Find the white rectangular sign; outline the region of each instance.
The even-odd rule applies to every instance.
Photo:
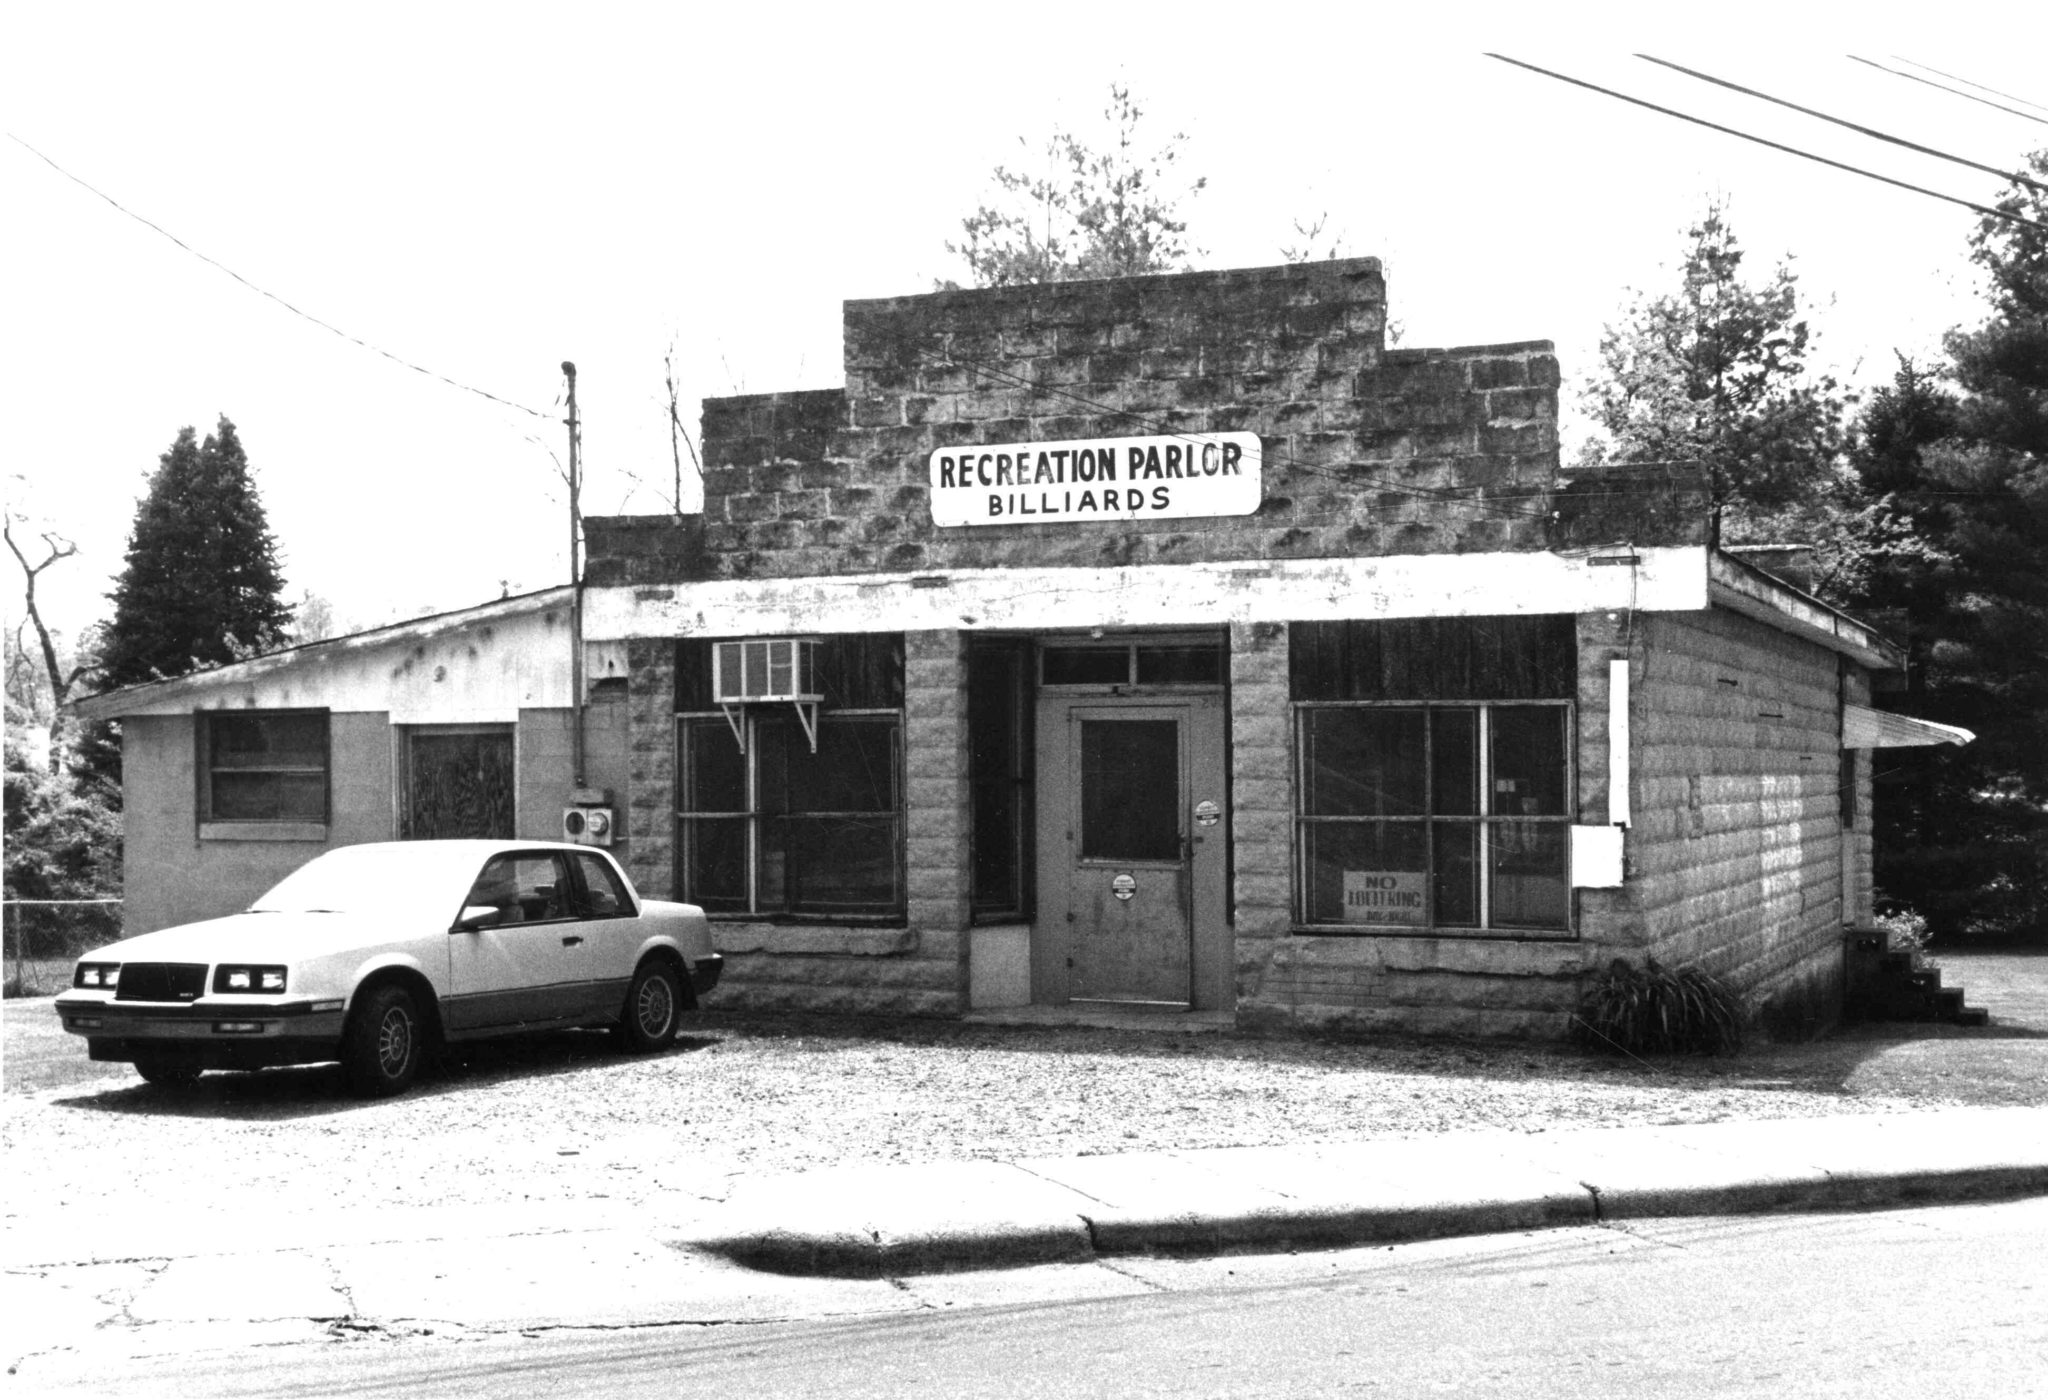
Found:
[[[1424,871],[1343,871],[1343,897],[1342,920],[1346,922],[1419,924],[1425,922]]]
[[[1257,510],[1262,494],[1260,437],[1246,431],[1036,443],[998,444],[944,448],[930,454],[930,500],[934,524],[941,526],[1000,525],[1082,521],[1244,515]]]

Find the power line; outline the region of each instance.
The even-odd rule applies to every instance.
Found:
[[[1911,66],[1937,75],[1993,95],[2006,98],[2041,111],[2048,111],[2040,104],[1991,88],[1912,60],[1903,58],[1895,55],[1894,58]]]
[[[301,309],[274,293],[254,283],[220,261],[193,247],[151,220],[127,208],[112,197],[66,169],[12,132],[9,137],[57,172],[107,203],[119,212],[159,234],[189,254],[223,272],[246,287],[303,319],[348,341],[404,367],[463,391],[544,420],[553,421],[550,415],[490,393],[414,363],[345,331]]]
[[[2048,187],[2022,173],[2007,171],[1930,147],[1837,117],[1650,55],[1638,53],[1636,57],[1709,83],[1760,99],[1857,132],[1864,135],[2021,184],[2041,192],[2048,192]]]
[[[1726,134],[1883,183],[1967,208],[1982,215],[2045,230],[2048,225],[2011,213],[1929,189],[1716,123],[1497,53],[1488,53],[1490,57],[1562,82],[1577,86]]]
[[[1852,60],[1870,66],[1893,76],[1917,82],[2025,119],[2048,125],[2048,118],[2011,108],[1910,73],[1905,73],[1856,55],[1848,55]]]

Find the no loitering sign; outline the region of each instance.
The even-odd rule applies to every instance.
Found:
[[[930,454],[930,499],[934,524],[946,527],[1237,515],[1254,513],[1262,500],[1262,456],[1259,436],[1247,431],[943,448]]]

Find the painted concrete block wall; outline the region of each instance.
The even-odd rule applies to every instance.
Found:
[[[394,838],[393,742],[387,713],[335,713],[330,716],[331,814],[324,840],[199,839],[196,810],[198,788],[196,720],[193,715],[133,716],[123,721],[125,931],[131,934],[236,912],[284,876],[327,848]]]
[[[1637,618],[1638,647],[1632,659],[1635,818],[1627,846],[1632,919],[1612,921],[1599,935],[1618,952],[1652,955],[1669,966],[1697,965],[1729,980],[1763,1006],[1767,1023],[1788,1031],[1826,1023],[1839,1012],[1843,920],[1860,895],[1845,890],[1843,840],[1839,809],[1839,702],[1837,658],[1826,650],[1723,609],[1694,614],[1652,614]]]
[[[1560,522],[1520,493],[1549,491],[1556,478],[1556,360],[1548,341],[1445,349],[1384,349],[1385,285],[1376,259],[1357,259],[1282,267],[934,294],[845,304],[845,389],[742,396],[704,401],[705,509],[701,524],[622,519],[592,522],[592,579],[603,584],[651,584],[699,578],[767,578],[1024,564],[1089,566],[1546,548]],[[947,446],[1201,431],[1252,431],[1266,454],[1264,504],[1250,517],[938,529],[929,515],[929,453]]]

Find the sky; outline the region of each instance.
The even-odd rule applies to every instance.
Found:
[[[663,374],[670,347],[688,425],[702,397],[840,385],[841,301],[922,292],[964,271],[944,245],[992,188],[994,165],[1038,160],[1055,128],[1098,137],[1111,83],[1131,88],[1154,140],[1181,135],[1179,167],[1208,181],[1183,207],[1198,268],[1270,265],[1318,217],[1345,253],[1384,260],[1392,315],[1409,347],[1552,339],[1563,363],[1567,444],[1583,430],[1572,386],[1594,368],[1598,337],[1637,291],[1661,291],[1707,198],[1722,198],[1758,279],[1790,255],[1817,334],[1813,365],[1860,389],[1888,380],[1897,350],[1931,359],[1945,330],[1983,319],[1965,209],[1753,145],[1490,59],[1495,51],[1960,198],[1989,203],[2000,179],[1895,148],[1643,62],[1644,52],[2005,170],[2048,143],[2047,13],[2019,19],[2021,7],[1733,4],[1646,20],[1647,7],[1458,5],[1431,21],[1415,6],[911,6],[877,2],[858,7],[464,4],[13,6],[0,68],[0,388],[11,432],[7,509],[79,547],[40,580],[46,617],[70,633],[101,619],[148,476],[181,427],[236,423],[280,544],[290,594],[325,597],[343,625],[368,626],[567,581],[562,361],[577,364],[588,513],[662,511],[675,491]],[[1993,89],[2012,113],[1854,61],[1852,54],[1937,82]],[[10,636],[21,607],[16,569],[4,590]]]

